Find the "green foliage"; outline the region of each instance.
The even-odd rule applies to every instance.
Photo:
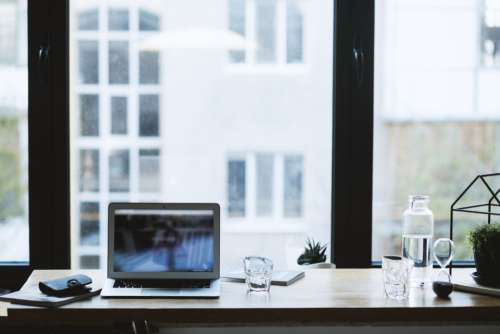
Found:
[[[469,233],[467,239],[472,248],[479,251],[494,247],[496,245],[500,244],[500,224],[484,224],[476,227]]]
[[[303,253],[299,257],[297,261],[298,265],[308,264],[321,263],[326,261],[326,254],[327,244],[321,245],[321,242],[315,242],[314,239],[310,239],[308,238],[306,242],[306,246]]]
[[[491,277],[500,282],[500,224],[483,224],[473,229],[468,236],[468,241],[472,246],[474,253],[475,262],[478,273],[482,276],[487,277]]]

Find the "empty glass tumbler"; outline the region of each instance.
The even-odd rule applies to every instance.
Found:
[[[250,256],[244,258],[244,269],[245,273],[246,283],[250,292],[269,292],[272,278],[273,268],[273,263],[270,259],[262,257],[254,256]]]
[[[402,300],[407,298],[409,294],[409,283],[410,277],[414,264],[412,260],[398,256],[384,256],[382,260],[382,265],[384,288],[387,296],[393,299]]]

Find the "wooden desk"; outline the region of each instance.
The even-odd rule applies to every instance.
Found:
[[[455,292],[451,296],[451,300],[441,300],[436,298],[430,289],[413,288],[409,300],[399,302],[386,298],[383,291],[380,269],[315,269],[306,272],[306,277],[289,287],[272,286],[270,296],[248,295],[244,283],[222,282],[221,297],[213,300],[193,299],[104,299],[99,297],[65,306],[59,309],[50,309],[12,305],[8,307],[9,320],[26,322],[59,323],[107,323],[117,321],[129,321],[133,319],[143,319],[167,325],[184,326],[303,325],[326,325],[348,323],[381,323],[435,322],[444,323],[500,322],[500,298]],[[40,280],[68,275],[70,271],[35,271],[26,284],[34,284]],[[105,274],[98,271],[81,271],[91,276],[99,286]],[[454,276],[467,276],[470,270],[454,270]]]

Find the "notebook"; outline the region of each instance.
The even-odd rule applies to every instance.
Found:
[[[0,301],[11,302],[9,303],[33,306],[37,306],[55,308],[74,302],[90,298],[99,294],[101,290],[93,288],[88,292],[76,296],[64,297],[55,297],[46,295],[39,291],[38,286],[33,286],[23,287],[21,290],[0,296]]]
[[[305,276],[305,272],[301,271],[276,271],[273,272],[271,284],[281,286],[286,286],[290,285],[294,283]],[[245,276],[244,272],[240,270],[241,271],[233,271],[222,275],[222,277],[230,280],[234,282],[245,282]]]

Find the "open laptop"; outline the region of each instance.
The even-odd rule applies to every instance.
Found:
[[[108,257],[107,278],[101,293],[101,297],[188,297],[215,298],[220,295],[219,279],[220,273],[220,208],[218,204],[182,203],[110,203],[108,211]]]

